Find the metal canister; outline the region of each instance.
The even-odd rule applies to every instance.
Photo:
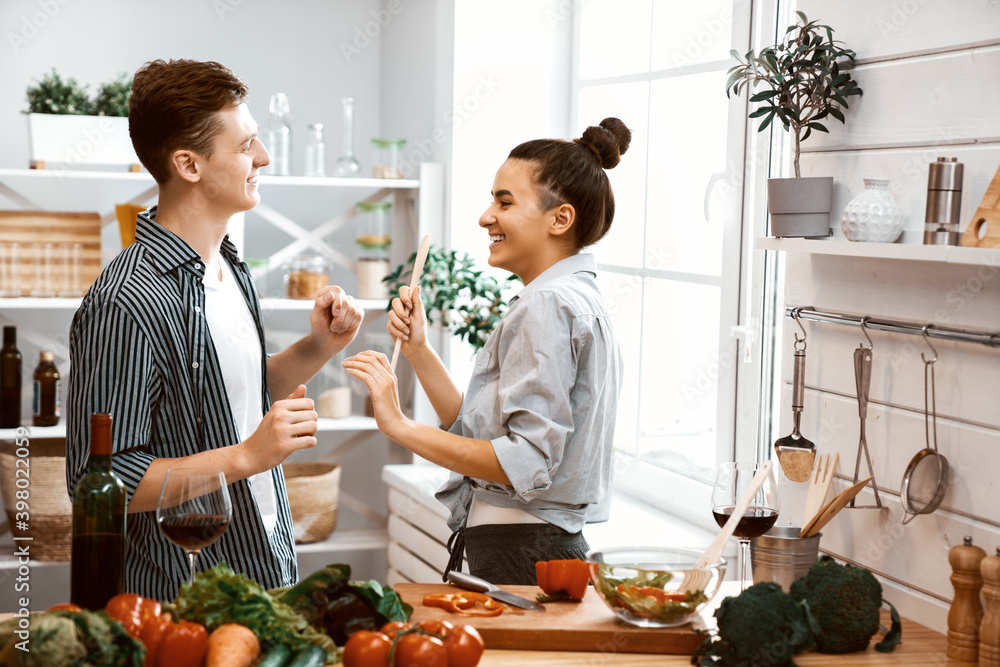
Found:
[[[924,245],[959,245],[960,241],[959,229],[963,175],[964,166],[954,158],[938,157],[937,161],[929,164],[928,188],[926,206],[924,238]]]

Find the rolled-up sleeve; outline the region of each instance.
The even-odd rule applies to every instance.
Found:
[[[90,415],[94,413],[108,413],[112,415],[113,469],[125,485],[129,500],[155,457],[152,453],[134,449],[150,441],[152,395],[155,391],[155,371],[152,350],[147,337],[133,315],[113,303],[101,303],[98,298],[88,298],[74,318],[70,333],[70,370],[67,404],[67,482],[70,495],[86,469],[90,444]]]
[[[507,333],[499,349],[499,381],[497,400],[502,427],[507,431],[505,435],[491,439],[495,453],[512,486],[514,495],[527,503],[548,488],[563,456],[567,441],[574,428],[570,396],[576,376],[576,355],[572,333],[573,325],[571,313],[561,305],[557,294],[542,293],[527,307],[518,308],[504,325]]]

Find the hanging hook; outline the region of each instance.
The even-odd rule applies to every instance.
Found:
[[[793,320],[798,326],[802,332],[801,339],[798,333],[794,333],[795,342],[793,346],[795,350],[806,350],[806,338],[807,336],[806,331],[800,321],[800,313],[803,307],[794,307],[791,312],[790,315]]]
[[[869,335],[867,331],[867,323],[871,316],[863,316],[860,321],[861,330],[863,334],[867,340],[869,344],[868,350],[873,350],[873,342]],[[862,343],[860,346],[864,347]]]
[[[921,358],[926,365],[932,364],[938,360],[938,355],[937,351],[932,344],[928,332],[932,325],[928,324],[922,327],[922,332],[926,343],[933,353],[933,359],[928,360],[922,351]]]

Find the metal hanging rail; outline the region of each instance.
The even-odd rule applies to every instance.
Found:
[[[834,323],[867,328],[867,329],[923,336],[945,340],[976,343],[992,347],[1000,347],[1000,332],[995,333],[983,331],[957,329],[931,324],[924,325],[865,316],[858,316],[839,313],[819,311],[809,306],[802,307],[786,307],[785,312],[786,317],[819,322]]]

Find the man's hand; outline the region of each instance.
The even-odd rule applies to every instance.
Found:
[[[314,343],[331,357],[345,348],[356,337],[363,319],[364,311],[352,297],[348,295],[339,286],[326,286],[320,290],[310,314],[310,335]]]
[[[315,436],[318,426],[318,415],[314,408],[313,400],[306,397],[306,385],[299,385],[287,399],[274,402],[254,433],[240,445],[245,449],[247,459],[252,469],[257,472],[263,472],[271,469],[282,463],[289,455],[298,450],[314,447],[318,441]]]

